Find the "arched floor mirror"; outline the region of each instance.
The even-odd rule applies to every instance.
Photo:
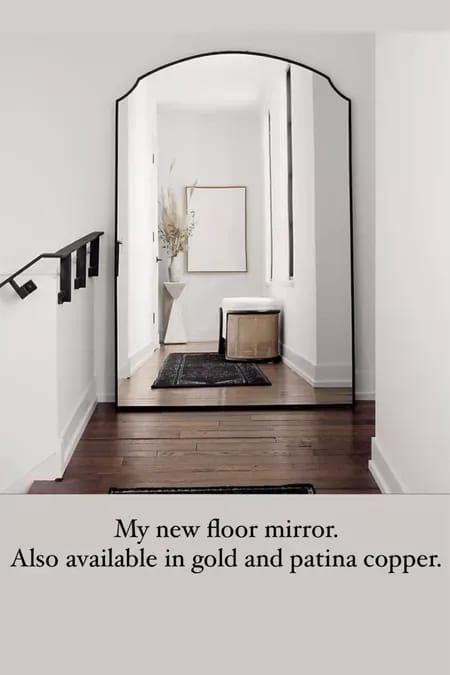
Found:
[[[313,406],[348,406],[354,403],[354,371],[351,152],[351,101],[334,86],[330,77],[310,67],[275,56],[245,52],[221,52],[195,56],[163,66],[143,75],[116,103],[116,404],[120,409],[175,410],[223,408],[307,408]]]

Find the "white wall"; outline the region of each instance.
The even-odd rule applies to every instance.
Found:
[[[281,300],[283,307],[283,353],[285,360],[315,386],[352,386],[351,286],[348,131],[348,102],[337,94],[326,79],[302,68],[291,67],[294,261],[294,274],[291,280],[288,276],[288,229],[286,177],[286,100],[284,75],[273,89],[270,104],[271,115],[280,128],[272,139],[272,170],[276,208],[274,214],[274,274],[268,292]]]
[[[376,309],[377,389],[376,439],[374,443],[372,468],[384,490],[391,492],[450,492],[450,486],[450,351],[450,225],[450,33],[384,35],[377,38],[377,301]]]
[[[283,323],[282,340],[284,357],[313,382],[314,376],[307,364],[315,364],[317,360],[317,303],[316,256],[315,173],[313,77],[309,70],[291,68],[292,145],[294,248],[294,280],[289,280],[289,234],[287,188],[287,146],[286,73],[281,73],[268,91],[268,105],[271,117],[271,131],[272,187],[273,275],[268,287],[268,294],[278,297],[283,307]]]
[[[281,72],[266,85],[264,96],[264,103],[270,115],[270,149],[271,171],[272,223],[272,280],[276,283],[288,281],[289,275],[288,209],[287,188],[288,175],[287,158],[287,125],[286,72]],[[271,189],[268,182],[265,189]],[[269,215],[266,210],[266,217]]]
[[[232,49],[263,51],[296,59],[329,73],[338,87],[353,99],[354,119],[354,164],[356,256],[357,390],[373,392],[374,222],[374,64],[373,39],[372,35],[233,32],[228,33],[168,34],[128,34],[3,35],[0,44],[0,73],[3,90],[8,92],[0,107],[0,218],[3,246],[0,252],[0,272],[9,271],[43,249],[53,250],[90,230],[103,229],[106,233],[101,246],[101,276],[95,290],[97,302],[95,316],[96,344],[95,356],[98,393],[103,398],[112,398],[114,389],[113,259],[114,157],[114,99],[126,92],[139,74],[174,59],[209,50]]]
[[[56,298],[58,284],[56,276],[33,276],[29,274],[18,279],[19,284],[33,278],[39,288],[22,302],[9,286],[0,292],[0,318],[1,322],[0,339],[0,385],[0,493],[8,490],[15,482],[20,480],[31,470],[56,452],[58,427],[57,382],[57,329]]]
[[[314,116],[313,76],[310,71],[291,68],[292,145],[293,193],[292,191],[294,227],[294,272],[296,289],[295,300],[291,309],[292,315],[284,318],[289,320],[284,338],[285,343],[296,347],[297,352],[306,360],[313,363],[317,363],[317,283],[316,260],[316,208]]]
[[[58,439],[56,471],[64,469],[84,428],[84,424],[89,418],[97,399],[94,356],[92,347],[94,343],[94,303],[95,287],[98,281],[97,277],[91,278],[87,277],[86,288],[76,290],[72,288],[71,302],[56,306],[56,296],[45,302],[53,307],[56,314],[56,334],[57,350],[54,356],[46,343],[40,346],[41,353],[46,355],[46,361],[57,357],[57,402],[58,418],[57,433]],[[53,387],[51,381],[45,375],[41,382],[43,405],[47,405],[47,396]],[[16,369],[17,376],[20,376],[22,369],[19,363]],[[75,276],[75,254],[73,254],[73,279]],[[42,299],[41,304],[44,311],[49,311]]]
[[[151,129],[152,115],[146,91],[142,86],[138,86],[130,96],[128,102],[128,176],[129,184],[128,207],[128,273],[129,277],[128,296],[128,354],[129,358],[147,348],[152,341],[151,271],[152,233],[154,226],[151,216],[152,208],[151,180],[152,168],[151,156],[152,146]]]
[[[58,262],[44,261],[17,279],[20,284],[32,278],[39,288],[22,301],[8,285],[0,295],[0,373],[0,492],[26,492],[34,479],[53,479],[61,475],[93,410],[96,400],[93,345],[95,279],[88,279],[86,288],[72,291],[72,302],[61,305],[56,304],[59,285]]]
[[[149,95],[148,87],[139,85],[125,102],[128,125],[128,159],[126,167],[128,178],[127,212],[126,227],[119,220],[119,238],[126,229],[126,239],[121,247],[127,258],[127,275],[128,297],[126,306],[128,330],[127,342],[128,372],[119,372],[123,376],[130,376],[156,346],[155,324],[157,313],[156,293],[154,287],[157,282],[155,266],[156,248],[152,238],[157,236],[158,218],[158,201],[156,167],[153,161],[153,154],[156,158],[156,105]],[[123,281],[119,273],[119,285]],[[155,323],[152,319],[155,312]],[[122,302],[118,308],[122,310]]]
[[[120,242],[119,247],[119,274],[117,280],[117,369],[119,378],[129,377],[131,369],[130,363],[129,336],[129,224],[129,144],[128,104],[131,99],[131,95],[120,103],[120,109],[118,119],[118,143],[117,210],[118,232],[117,237]]]
[[[161,105],[158,112],[158,162],[161,188],[170,184],[179,200],[184,204],[185,196],[185,187],[197,183],[202,186],[247,186],[247,272],[232,273],[228,272],[185,273],[186,286],[182,298],[188,341],[218,340],[218,320],[220,303],[223,297],[261,295],[263,291],[264,267],[264,235],[263,214],[264,198],[260,111],[257,107],[210,109],[175,108]],[[167,279],[167,264],[161,263],[161,283]],[[166,293],[161,293],[162,301],[169,305]],[[164,321],[162,317],[160,335],[164,336]],[[169,176],[168,170],[174,159],[175,163]]]
[[[317,323],[317,379],[332,382],[351,383],[352,377],[351,257],[350,236],[350,208],[348,116],[348,103],[334,91],[324,79],[314,75],[313,81],[314,134],[315,212],[316,281],[317,289],[317,305],[316,309]]]

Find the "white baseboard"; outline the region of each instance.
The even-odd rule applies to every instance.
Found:
[[[363,392],[357,391],[356,390],[355,395],[356,400],[365,401],[375,401],[375,392]]]
[[[23,476],[16,480],[7,488],[2,490],[2,494],[27,494],[33,482],[37,480],[51,480],[58,476],[58,459],[56,453],[53,453],[43,461],[28,472]]]
[[[115,402],[115,394],[112,392],[107,392],[105,393],[101,393],[97,394],[97,402],[100,403],[110,403]]]
[[[351,364],[340,364],[336,363],[320,364],[313,363],[301,356],[285,345],[281,348],[282,354],[282,360],[288,367],[299,375],[314,387],[321,388],[344,387],[352,387],[351,370]]]
[[[158,346],[152,342],[145,345],[131,355],[129,357],[126,363],[119,368],[119,379],[125,379],[131,377],[138,369],[151,355]]]
[[[61,477],[96,407],[97,400],[94,380],[88,386],[83,394],[70,419],[59,438],[57,452],[51,453],[47,458],[11,484],[8,488],[3,490],[3,494],[26,494],[35,480],[54,480]]]
[[[81,397],[73,413],[59,437],[55,439],[56,451],[51,453],[48,457],[25,474],[16,479],[11,485],[2,490],[2,494],[24,494],[28,492],[33,482],[37,480],[54,480],[61,477],[95,409],[97,401],[95,382],[92,380]]]
[[[201,336],[203,337],[189,336],[187,338],[187,343],[195,342],[198,343],[208,343],[213,342],[217,343],[218,341],[218,334],[216,331],[216,333],[213,337],[209,337]]]
[[[372,458],[369,462],[369,470],[378,486],[383,494],[403,494],[407,492],[406,488],[396,474],[392,466],[390,465],[380,447],[376,437],[372,437]]]
[[[315,365],[300,356],[285,346],[281,346],[282,360],[285,365],[299,375],[313,386],[315,381],[314,377],[315,369]]]
[[[60,436],[60,459],[58,475],[56,477],[61,478],[84,431],[95,409],[97,403],[97,399],[95,382],[93,379],[83,394],[72,416],[66,425]]]
[[[366,368],[360,368],[356,362],[355,373],[355,387],[356,391],[355,395],[358,400],[376,400],[376,386],[374,372]]]

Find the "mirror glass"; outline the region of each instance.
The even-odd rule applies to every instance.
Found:
[[[187,272],[247,272],[246,239],[246,188],[225,186],[216,187],[192,186],[186,189],[187,197],[187,211],[191,218],[194,225],[194,229],[188,241],[187,256]]]
[[[117,374],[117,404],[122,407],[152,408],[347,405],[353,402],[350,148],[349,99],[338,92],[327,76],[280,58],[242,53],[224,53],[195,57],[163,68],[140,78],[131,91],[117,102]]]

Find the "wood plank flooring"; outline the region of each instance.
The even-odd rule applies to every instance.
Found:
[[[245,485],[281,484],[287,482],[312,482],[318,493],[374,493],[378,490],[368,470],[371,438],[374,434],[374,403],[358,402],[354,409],[327,409],[269,412],[179,412],[175,413],[117,412],[112,404],[99,404],[67,468],[62,481],[36,481],[29,492],[34,494],[107,493],[111,487]]]
[[[197,388],[151,389],[151,385],[155,379],[164,360],[172,352],[188,352],[217,351],[217,343],[211,343],[192,343],[177,345],[161,345],[130,379],[119,380],[118,399],[121,406],[149,407],[166,406],[223,406],[264,405],[302,405],[351,403],[352,393],[350,387],[332,388],[315,388],[282,363],[259,365],[271,382],[272,386],[260,386]]]

